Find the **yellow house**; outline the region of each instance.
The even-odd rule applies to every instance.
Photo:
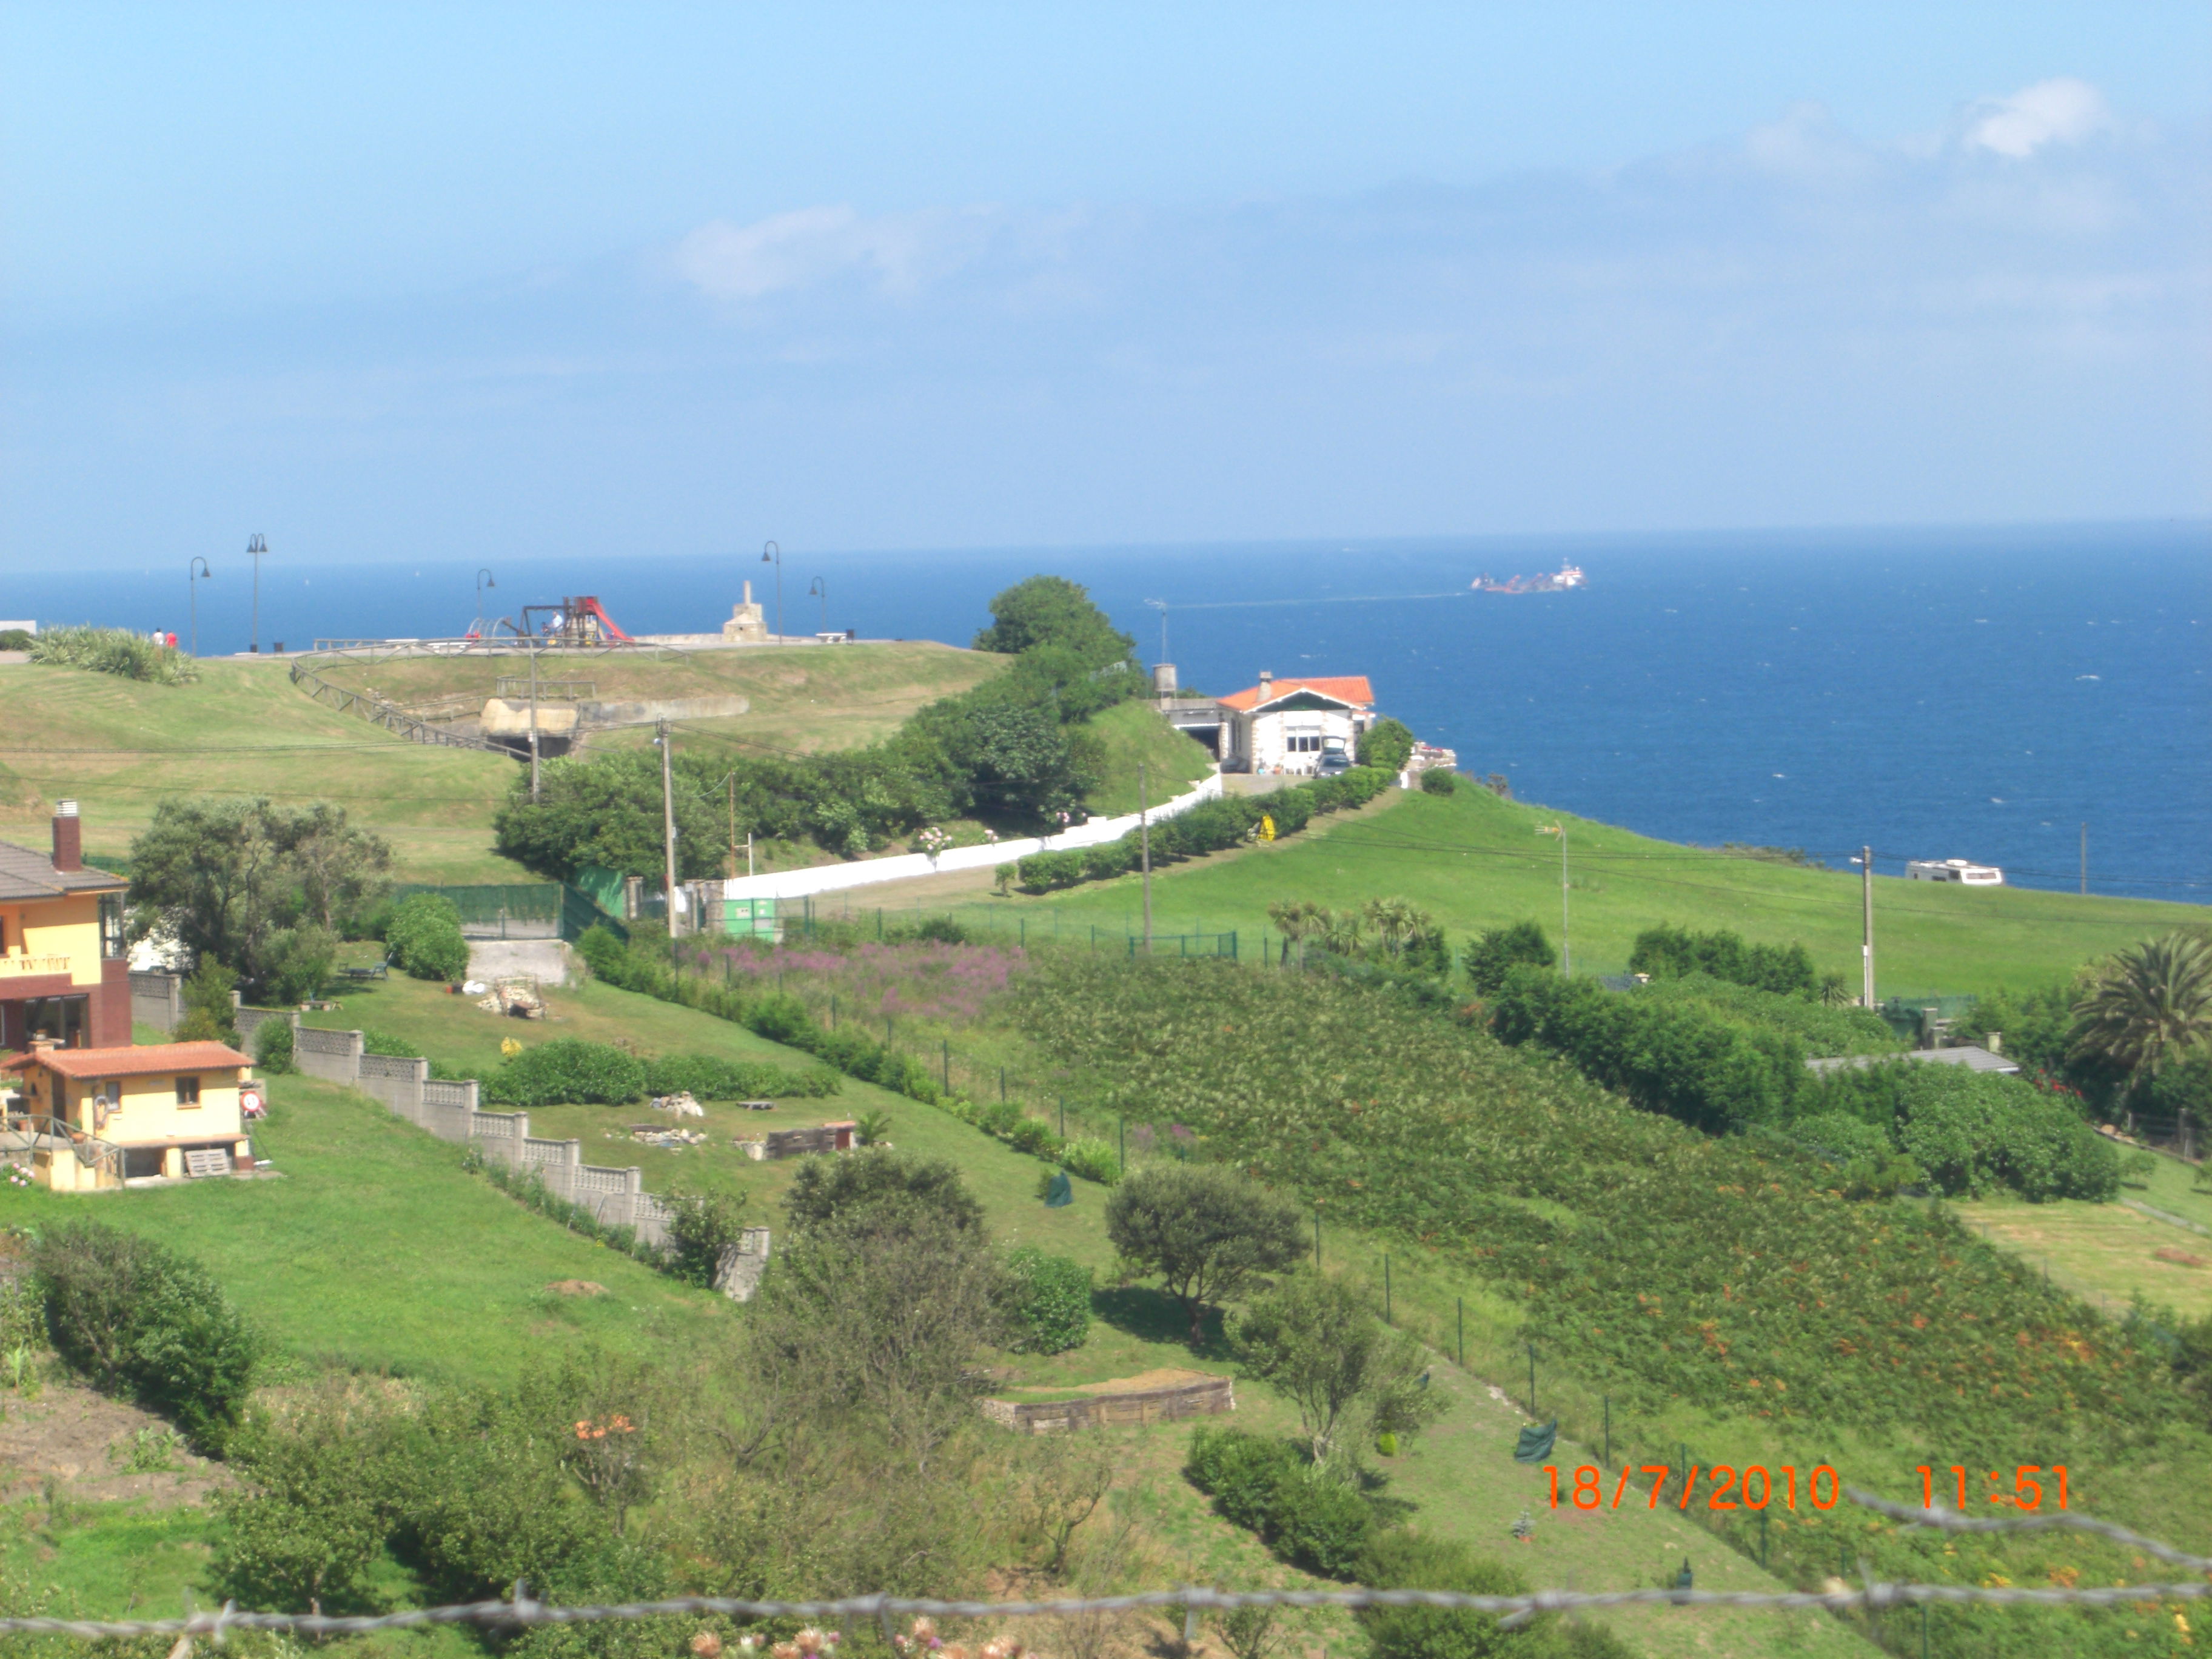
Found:
[[[38,1037],[30,1052],[7,1060],[3,1069],[21,1073],[21,1098],[6,1108],[9,1140],[30,1153],[33,1175],[56,1192],[112,1188],[142,1177],[224,1175],[251,1165],[251,1146],[244,1126],[240,1087],[252,1063],[247,1056],[218,1042],[200,1042],[130,1047],[64,1048]]]
[[[38,1036],[51,1036],[64,1047],[118,1046],[131,1042],[131,1029],[125,910],[127,880],[84,865],[82,855],[82,825],[75,801],[60,801],[53,816],[50,851],[0,842],[0,1048],[24,1049]]]

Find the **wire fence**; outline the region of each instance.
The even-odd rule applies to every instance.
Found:
[[[872,1624],[890,1647],[896,1618],[916,1616],[1008,1620],[1174,1609],[1183,1613],[1188,1634],[1197,1613],[1268,1607],[1310,1608],[1429,1607],[1492,1613],[1510,1626],[1542,1613],[1640,1606],[1878,1613],[1914,1606],[2100,1607],[2212,1598],[2212,1558],[2198,1556],[2108,1522],[2070,1512],[1978,1519],[1945,1510],[1899,1505],[1856,1489],[1846,1489],[1850,1503],[1900,1522],[1960,1533],[2077,1532],[2124,1546],[2196,1575],[2176,1581],[2040,1588],[1878,1581],[1863,1575],[1856,1586],[1835,1577],[1817,1591],[1713,1591],[1686,1585],[1609,1591],[1541,1590],[1516,1595],[1484,1595],[1420,1589],[1267,1590],[1234,1592],[1194,1585],[1118,1595],[1006,1602],[873,1595],[818,1601],[757,1601],[732,1597],[688,1596],[647,1601],[562,1607],[533,1601],[520,1582],[509,1598],[359,1617],[242,1611],[229,1603],[219,1611],[160,1620],[91,1620],[37,1617],[0,1618],[0,1634],[55,1635],[95,1640],[141,1637],[207,1636],[220,1643],[226,1630],[276,1631],[321,1638],[447,1626],[505,1627],[588,1624],[690,1615]]]

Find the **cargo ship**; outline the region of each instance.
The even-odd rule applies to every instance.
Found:
[[[1571,563],[1563,563],[1559,572],[1530,577],[1516,574],[1502,583],[1486,574],[1478,577],[1470,586],[1474,592],[1497,593],[1523,593],[1565,592],[1585,586],[1587,578],[1582,568]]]

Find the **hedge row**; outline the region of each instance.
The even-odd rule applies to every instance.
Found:
[[[1638,934],[1631,951],[1630,972],[1650,975],[1655,980],[1678,979],[1698,974],[1768,992],[1810,997],[1818,989],[1818,977],[1808,952],[1801,943],[1783,946],[1748,943],[1729,929],[1696,933],[1666,923]]]
[[[1103,1143],[1077,1138],[1064,1141],[1046,1125],[1007,1103],[984,1106],[944,1085],[923,1062],[875,1040],[851,1024],[833,1030],[818,1025],[801,1000],[781,991],[749,995],[734,987],[690,975],[627,945],[606,929],[593,927],[580,939],[576,947],[594,975],[609,984],[688,1007],[745,1027],[764,1038],[800,1049],[848,1076],[942,1109],[1021,1151],[1060,1164],[1073,1175],[1110,1186],[1120,1178],[1119,1163]]]
[[[2019,1078],[1901,1058],[1877,1066],[1838,1069],[1808,1094],[1806,1106],[1826,1127],[1848,1118],[1863,1123],[1913,1160],[1928,1182],[1947,1194],[1979,1195],[1996,1188],[2008,1188],[2034,1202],[2069,1197],[2108,1202],[2118,1195],[2121,1176],[2118,1152],[2082,1119],[2068,1098],[2043,1091]]]
[[[1271,819],[1277,837],[1302,831],[1315,816],[1366,804],[1393,782],[1393,774],[1376,768],[1356,767],[1339,775],[1287,787],[1263,796],[1227,797],[1201,803],[1176,816],[1155,822],[1149,830],[1152,862],[1156,866],[1242,845],[1261,830],[1262,818]],[[1038,894],[1129,873],[1141,866],[1143,831],[1134,830],[1115,842],[1087,848],[1033,854],[1019,860],[1014,866],[1018,885],[1027,893]]]
[[[1803,1043],[1792,1034],[1735,1024],[1693,1004],[1607,992],[1594,980],[1568,980],[1538,969],[1522,967],[1509,971],[1491,1006],[1492,1027],[1502,1040],[1513,1045],[1533,1042],[1565,1055],[1592,1079],[1626,1093],[1635,1104],[1713,1133],[1784,1121],[1810,1080]]]
[[[820,1069],[796,1073],[769,1063],[739,1062],[705,1054],[683,1054],[645,1061],[612,1045],[574,1039],[560,1039],[527,1048],[483,1079],[481,1095],[488,1103],[526,1108],[561,1104],[627,1104],[656,1096],[688,1091],[701,1099],[727,1100],[761,1097],[817,1097],[837,1093],[841,1083],[836,1073]]]

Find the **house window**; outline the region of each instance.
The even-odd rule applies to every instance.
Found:
[[[99,915],[103,957],[111,959],[123,957],[127,954],[127,942],[125,919],[124,896],[117,892],[100,895],[99,902]]]
[[[88,995],[75,995],[28,1000],[23,1005],[26,1047],[30,1036],[52,1036],[60,1047],[70,1048],[86,1047],[88,1035]]]
[[[201,1101],[201,1079],[197,1076],[179,1076],[175,1080],[175,1097],[179,1107],[198,1107]]]
[[[1287,739],[1286,744],[1287,753],[1319,753],[1322,746],[1322,739],[1319,734],[1303,735],[1292,734]]]

